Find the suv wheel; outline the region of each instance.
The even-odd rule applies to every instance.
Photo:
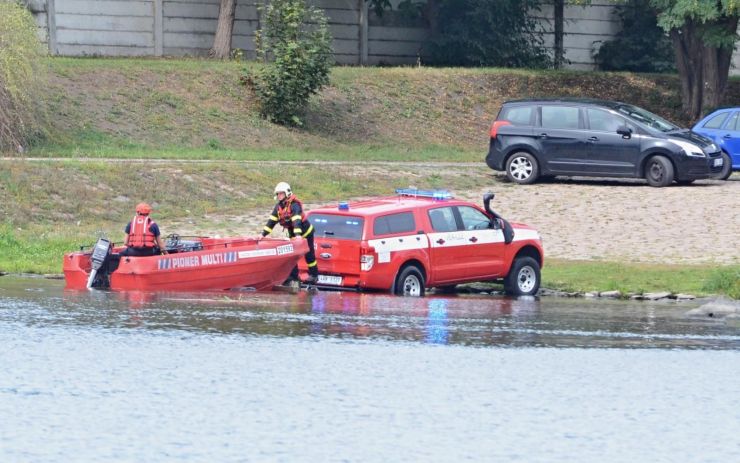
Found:
[[[506,174],[510,181],[520,184],[531,184],[538,178],[539,170],[537,160],[530,154],[526,152],[517,152],[509,157],[506,164]]]
[[[533,257],[524,256],[516,258],[510,269],[509,273],[504,280],[504,287],[507,294],[516,296],[527,295],[533,295],[537,293],[540,285],[540,267],[537,261]]]
[[[415,265],[410,265],[403,268],[398,275],[395,282],[395,293],[398,295],[420,297],[424,295],[425,282],[422,273]]]
[[[670,160],[663,156],[654,156],[648,160],[645,169],[645,177],[649,185],[655,187],[665,187],[672,183],[674,178],[674,170]]]
[[[726,152],[722,151],[721,156],[723,160],[723,167],[721,171],[717,176],[718,179],[723,180],[727,180],[732,173],[732,161],[730,157]]]

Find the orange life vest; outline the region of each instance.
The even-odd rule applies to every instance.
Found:
[[[128,246],[133,247],[140,248],[142,247],[151,248],[155,247],[156,241],[154,234],[149,229],[152,222],[151,218],[147,215],[138,215],[133,218],[131,222],[128,242]]]
[[[301,201],[293,195],[288,199],[286,200],[282,206],[278,203],[278,217],[280,225],[286,228],[293,228],[293,221],[291,220],[292,214],[291,210],[292,208],[292,204],[295,203],[299,205],[301,209],[301,221],[304,222],[306,221],[306,215],[303,209]]]

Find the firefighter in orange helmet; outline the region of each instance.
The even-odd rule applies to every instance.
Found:
[[[161,238],[161,234],[158,226],[150,217],[152,210],[151,206],[146,203],[139,203],[136,207],[136,214],[133,218],[126,226],[124,230],[126,236],[125,241],[126,249],[120,254],[127,256],[150,256],[162,253],[163,254],[167,253],[165,246]]]
[[[278,201],[273,210],[261,234],[261,238],[266,236],[272,232],[275,225],[279,223],[283,228],[287,230],[290,237],[300,236],[307,240],[309,249],[305,256],[305,260],[307,264],[309,275],[306,281],[307,284],[315,284],[318,278],[318,270],[314,246],[314,228],[308,220],[304,211],[301,201],[293,194],[289,184],[285,182],[281,182],[276,185],[274,192],[274,199]],[[297,279],[298,275],[298,270],[296,266],[291,274],[291,278]]]

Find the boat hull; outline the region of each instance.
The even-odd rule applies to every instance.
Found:
[[[120,256],[117,267],[108,274],[109,288],[113,290],[175,291],[222,290],[246,287],[262,290],[268,290],[286,280],[299,260],[308,250],[307,242],[302,239],[287,240],[266,238],[260,241],[250,238],[233,238],[217,239],[203,238],[201,250],[176,252],[165,255],[142,257]],[[76,252],[65,255],[63,265],[67,289],[86,289],[91,269],[90,252]],[[114,255],[123,249],[113,249]]]

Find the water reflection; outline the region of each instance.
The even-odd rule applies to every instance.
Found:
[[[740,348],[740,328],[719,320],[697,320],[688,318],[683,314],[695,306],[689,304],[639,303],[548,298],[512,298],[484,295],[433,296],[422,298],[405,298],[382,294],[322,291],[317,293],[243,292],[155,293],[141,292],[63,291],[60,286],[45,282],[34,288],[5,286],[0,298],[5,303],[11,301],[20,309],[11,313],[0,310],[0,316],[31,325],[49,325],[192,332],[285,337],[321,337],[362,340],[398,341],[444,345],[566,347],[665,347],[735,349]]]
[[[426,339],[428,343],[437,344],[446,344],[448,340],[447,317],[447,306],[448,304],[446,299],[432,299],[427,302],[429,308]]]

